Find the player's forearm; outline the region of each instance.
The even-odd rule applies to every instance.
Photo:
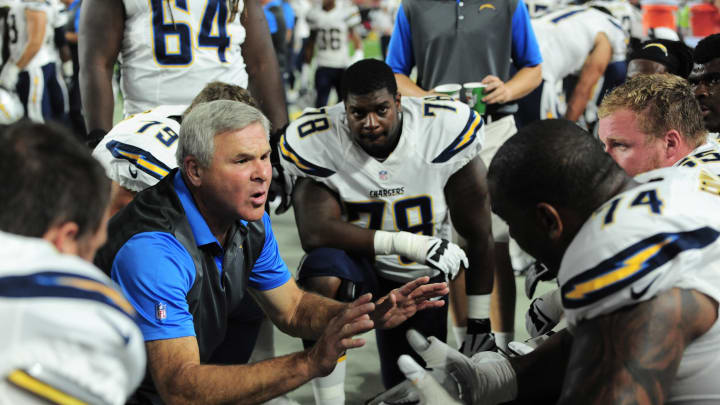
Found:
[[[466,272],[466,283],[465,287],[467,295],[481,295],[490,294],[493,288],[494,262],[494,244],[491,232],[472,239],[468,239],[466,249],[470,265]]]
[[[230,403],[259,404],[292,390],[319,375],[310,362],[308,352],[304,351],[251,364],[226,366],[194,364],[180,367],[166,383],[155,381],[165,403],[180,404],[223,404]]]
[[[101,129],[108,131],[112,128],[114,104],[112,85],[112,69],[107,69],[104,65],[96,66],[89,66],[81,63],[80,74],[80,79],[81,97],[87,130]]]
[[[523,356],[509,358],[510,362],[517,375],[518,391],[517,403],[553,403],[560,394],[572,344],[572,335],[564,329],[552,336],[531,353]]]
[[[572,94],[566,111],[565,118],[571,121],[577,121],[583,113],[591,97],[593,87],[597,80],[593,81],[588,77],[581,76]]]
[[[540,85],[542,78],[541,64],[536,66],[528,67],[524,67],[517,71],[517,72],[511,79],[507,81],[505,85],[509,88],[511,96],[510,101],[518,100],[531,92]]]
[[[38,40],[36,37],[33,41],[33,38],[27,45],[24,51],[21,56],[18,60],[16,64],[19,69],[22,70],[25,68],[34,57],[40,49],[42,45],[42,39]]]
[[[246,3],[247,10],[243,17],[243,21],[247,34],[246,40],[242,47],[242,53],[247,65],[247,71],[249,78],[249,90],[258,101],[264,114],[269,118],[273,129],[279,129],[288,124],[288,118],[284,90],[284,85],[276,55],[274,51],[268,26],[263,13],[259,0],[251,0]]]
[[[395,73],[395,76],[399,92],[403,96],[423,97],[431,95],[432,93],[421,88],[407,76],[399,73]]]
[[[374,231],[356,226],[341,219],[319,219],[315,216],[303,217],[296,215],[298,222],[298,228],[302,247],[307,252],[317,248],[326,247],[340,249],[352,253],[361,255],[367,257],[374,257],[375,254],[373,240],[374,236]]]
[[[41,48],[42,46],[45,35],[46,27],[46,15],[43,11],[28,10],[25,14],[27,23],[28,39],[25,49],[16,63],[17,67],[21,70],[25,68]]]

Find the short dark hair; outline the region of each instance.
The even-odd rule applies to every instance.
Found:
[[[0,134],[0,171],[3,175],[0,184],[0,230],[15,234],[32,237],[42,237],[51,227],[66,222],[75,222],[78,227],[78,237],[95,234],[100,225],[110,200],[110,182],[100,164],[91,155],[87,148],[66,131],[58,126],[21,121],[5,128]]]
[[[361,95],[365,95],[380,90],[385,89],[394,97],[397,93],[397,85],[393,71],[387,64],[382,61],[375,59],[365,59],[357,62],[347,68],[342,77],[341,87],[342,99],[347,99],[348,94]]]
[[[644,59],[656,62],[666,66],[668,73],[674,74],[683,78],[688,78],[693,66],[693,59],[692,50],[682,42],[678,41],[663,39],[653,39],[642,43],[637,50],[633,51],[628,58],[628,64],[631,60],[638,59]]]
[[[550,119],[536,121],[524,127],[502,145],[491,162],[488,172],[488,181],[495,198],[508,202],[518,207],[530,207],[542,201],[571,209],[579,215],[588,216],[609,197],[608,190],[615,182],[611,179],[624,179],[627,175],[604,150],[600,141],[572,122],[564,119]]]
[[[693,56],[694,62],[699,64],[703,64],[720,57],[720,33],[716,33],[708,36],[698,42],[695,48]]]

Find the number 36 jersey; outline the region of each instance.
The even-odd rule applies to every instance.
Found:
[[[178,166],[176,160],[177,141],[181,123],[170,117],[180,117],[187,106],[161,106],[154,109],[130,117],[118,123],[102,140],[93,151],[93,155],[104,167],[109,178],[128,190],[137,192],[155,184],[173,169]]]
[[[569,326],[573,327],[584,320],[595,318],[650,299],[673,288],[696,290],[720,303],[720,178],[703,169],[670,167],[646,173],[648,182],[619,194],[601,206],[582,227],[569,246],[562,261],[558,276],[564,310]],[[720,400],[720,387],[717,383],[720,370],[720,318],[706,333],[691,343],[684,351],[668,402],[681,403],[692,400]]]
[[[243,1],[239,1],[238,12],[233,21],[228,23],[230,13],[227,0],[123,0],[126,15],[125,28],[120,57],[122,73],[121,86],[124,98],[124,115],[134,114],[162,105],[188,105],[207,82],[218,81],[234,84],[247,89],[248,78],[240,48],[245,39],[245,31],[240,22],[240,16],[243,10]]]
[[[351,139],[343,103],[317,110],[309,109],[297,120],[290,125],[280,142],[281,163],[293,178],[305,177],[324,184],[336,193],[342,204],[344,219],[360,227],[390,231],[402,230],[426,235],[450,238],[449,214],[444,191],[448,179],[478,154],[483,143],[484,131],[482,119],[466,105],[446,97],[432,97],[422,98],[402,97],[402,127],[399,141],[393,152],[382,162],[370,156]],[[378,255],[376,259],[376,268],[386,278],[401,282],[421,276],[440,274],[435,270],[395,255]]]

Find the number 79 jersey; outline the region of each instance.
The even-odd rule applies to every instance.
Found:
[[[115,125],[96,147],[92,154],[104,167],[109,178],[126,189],[137,192],[155,184],[177,166],[176,154],[180,122],[170,117],[180,117],[187,106],[161,106],[151,110],[131,116]]]
[[[464,104],[443,96],[422,98],[402,97],[402,127],[399,141],[393,152],[382,162],[370,156],[351,139],[343,103],[320,109],[309,109],[297,120],[291,123],[280,142],[281,161],[284,168],[294,178],[309,178],[325,185],[336,193],[342,205],[344,218],[357,226],[388,231],[406,231],[425,235],[450,238],[450,221],[444,190],[449,178],[478,154],[484,139],[483,119]],[[386,278],[402,282],[421,276],[439,274],[436,270],[395,255],[377,255],[376,268]]]
[[[211,81],[219,81],[247,88],[248,78],[240,48],[245,39],[245,30],[240,21],[244,1],[239,1],[238,12],[232,22],[227,21],[230,15],[228,0],[122,0],[126,11],[125,28],[120,57],[122,73],[121,83],[124,99],[124,115],[134,114],[162,105],[188,105],[204,86]]]

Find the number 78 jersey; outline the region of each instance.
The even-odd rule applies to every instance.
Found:
[[[240,16],[243,10],[243,0],[239,1],[238,12],[233,21],[229,22],[228,0],[123,0],[126,14],[125,28],[120,57],[122,73],[121,78],[125,115],[134,114],[162,105],[188,105],[207,82],[219,81],[247,88],[248,78],[240,47],[245,39],[245,30],[240,22]]]
[[[479,154],[484,138],[483,120],[465,104],[441,96],[424,98],[402,97],[402,130],[397,147],[384,161],[377,160],[369,155],[351,139],[343,103],[320,109],[309,109],[297,120],[291,123],[280,142],[281,161],[284,168],[294,178],[309,178],[325,185],[336,193],[342,205],[344,219],[360,227],[390,231],[403,231],[446,238],[450,237],[450,221],[444,190],[449,178]],[[395,255],[376,256],[376,267],[383,277],[402,282],[424,275],[435,276],[437,271]]]

